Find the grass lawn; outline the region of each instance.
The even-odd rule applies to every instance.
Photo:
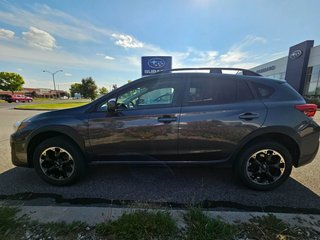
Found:
[[[53,101],[56,99],[50,98],[33,98],[33,102],[44,102]]]
[[[65,102],[61,103],[55,103],[37,104],[32,104],[17,106],[16,109],[24,109],[28,110],[31,109],[35,109],[42,110],[40,109],[47,110],[55,110],[71,108],[81,106],[87,104],[87,102]]]

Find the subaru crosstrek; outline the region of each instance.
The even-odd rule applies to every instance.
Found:
[[[289,176],[293,166],[298,167],[311,162],[316,156],[319,144],[319,127],[312,117],[316,112],[316,105],[306,104],[305,100],[285,81],[265,78],[250,70],[222,68],[208,68],[209,72],[189,71],[198,69],[174,69],[142,78],[125,85],[86,105],[76,108],[43,113],[22,121],[11,137],[12,161],[15,166],[33,167],[42,179],[54,185],[63,185],[70,184],[83,177],[89,163],[101,161],[112,164],[158,164],[162,162],[169,164],[215,164],[232,166],[239,178],[248,187],[259,190],[270,190],[282,184]],[[237,74],[226,74],[224,70],[237,70]]]

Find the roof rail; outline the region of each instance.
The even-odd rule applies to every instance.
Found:
[[[261,75],[253,71],[245,69],[239,68],[233,68],[224,67],[220,68],[181,68],[171,69],[160,71],[154,74],[159,74],[172,72],[181,71],[201,70],[208,70],[211,72],[209,73],[214,73],[223,74],[222,71],[223,70],[230,70],[241,71],[242,73],[242,75],[251,76],[261,76]]]

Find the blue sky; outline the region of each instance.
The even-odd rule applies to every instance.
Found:
[[[320,44],[320,27],[319,0],[170,0],[135,0],[99,1],[84,0],[8,1],[0,0],[0,71],[17,72],[23,76],[26,82],[25,87],[38,87],[53,88],[51,76],[42,70],[56,71],[63,68],[63,73],[56,74],[56,82],[60,89],[68,89],[71,84],[89,76],[93,77],[99,87],[104,86],[108,87],[114,84],[122,85],[128,81],[139,78],[141,73],[141,56],[157,56],[161,55],[173,57],[173,67],[190,67],[221,66],[249,68],[286,55],[290,46],[305,40],[315,40],[315,46]]]

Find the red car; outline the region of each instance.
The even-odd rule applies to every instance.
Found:
[[[7,96],[5,100],[9,103],[16,102],[16,103],[21,102],[31,102],[34,100],[30,97],[29,97],[22,95],[11,95]]]

